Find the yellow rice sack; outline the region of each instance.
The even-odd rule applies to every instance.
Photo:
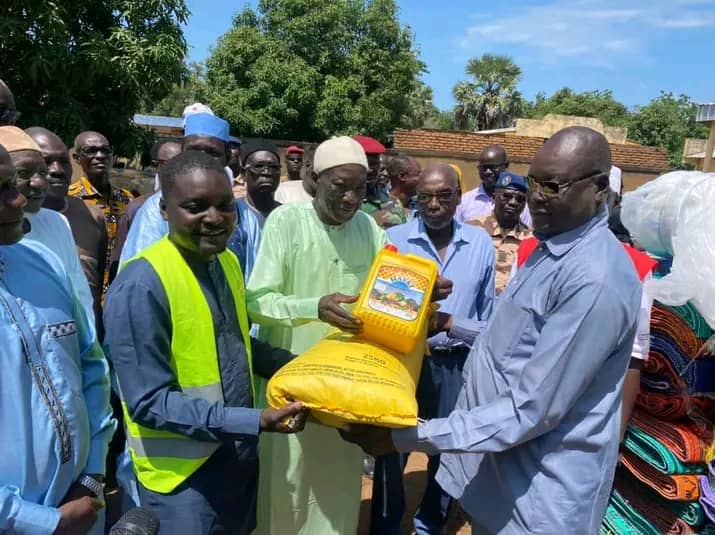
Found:
[[[410,354],[403,355],[346,333],[336,332],[309,349],[279,370],[268,383],[266,395],[270,406],[275,408],[282,407],[291,400],[301,401],[320,422],[338,428],[345,422],[370,424],[396,428],[416,425],[418,409],[415,394],[423,358],[426,352],[425,335]]]

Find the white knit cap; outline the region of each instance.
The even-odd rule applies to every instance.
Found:
[[[326,170],[337,166],[349,164],[358,164],[368,170],[367,158],[361,145],[349,136],[339,136],[325,141],[318,146],[314,154],[313,161],[313,169],[316,174],[319,174]]]
[[[612,166],[610,171],[609,178],[609,185],[611,190],[616,193],[620,195],[622,186],[622,174],[621,169],[615,166]]]
[[[185,107],[182,114],[182,118],[184,119],[184,125],[188,116],[197,114],[202,113],[207,113],[211,115],[215,115],[211,109],[208,105],[203,104],[199,102],[196,102]]]

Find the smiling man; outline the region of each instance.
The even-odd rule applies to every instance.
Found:
[[[416,450],[443,455],[437,482],[471,514],[474,534],[513,535],[567,533],[597,533],[604,516],[618,456],[622,389],[636,330],[641,298],[640,284],[626,252],[608,228],[605,204],[611,160],[610,146],[604,136],[586,127],[570,127],[555,134],[537,152],[530,167],[528,201],[534,220],[535,233],[542,242],[500,296],[487,328],[473,348],[465,366],[465,385],[450,416],[421,422],[416,427],[393,431],[367,426],[351,426],[343,432],[345,438],[375,453]]]
[[[516,261],[520,245],[522,241],[531,237],[532,233],[520,220],[521,215],[525,208],[528,188],[524,177],[508,172],[502,172],[497,180],[494,193],[494,213],[466,222],[483,228],[492,238],[496,254],[496,293],[501,293],[509,280],[513,265]]]
[[[121,391],[129,447],[142,505],[154,511],[160,519],[162,532],[201,534],[225,533],[248,535],[254,529],[258,479],[257,447],[259,432],[289,433],[301,429],[305,414],[300,403],[293,403],[280,410],[254,408],[253,371],[267,378],[293,356],[288,351],[278,350],[250,338],[243,279],[236,256],[225,248],[236,224],[237,214],[232,190],[221,161],[203,152],[187,151],[176,157],[161,170],[161,209],[168,222],[170,233],[129,261],[110,289],[105,309],[108,352],[116,370]],[[283,421],[296,416],[295,428]]]
[[[248,285],[248,307],[252,320],[259,324],[259,338],[295,353],[301,353],[322,339],[334,326],[354,333],[361,328],[359,320],[343,308],[342,304],[354,303],[376,254],[386,243],[386,235],[370,216],[359,210],[366,190],[367,158],[360,144],[348,137],[337,137],[324,142],[316,149],[313,165],[317,185],[316,198],[311,202],[286,204],[276,209],[265,224],[262,241],[254,270]],[[360,502],[360,486],[363,456],[360,449],[341,441],[337,430],[310,422],[302,435],[286,437],[273,436],[261,443],[262,472],[257,533],[309,535],[352,534],[356,533]]]
[[[186,116],[182,146],[182,152],[201,152],[210,156],[223,165],[227,165],[230,155],[229,143],[230,139],[228,122],[210,113],[196,113]],[[156,192],[148,198],[136,214],[134,222],[130,228],[119,260],[120,266],[166,235],[169,229],[160,209],[161,192]],[[235,206],[239,218],[235,230],[228,243],[228,248],[237,256],[243,272],[246,278],[250,275],[260,239],[260,226],[256,217],[245,202],[236,202]],[[229,168],[224,167],[227,181],[232,185],[233,175]]]
[[[103,483],[107,446],[114,429],[109,402],[109,381],[107,364],[90,322],[77,298],[64,268],[54,254],[39,242],[23,239],[23,207],[26,201],[16,185],[16,172],[9,154],[0,143],[0,341],[0,357],[4,371],[0,378],[0,533],[48,535],[104,534],[103,509]],[[19,143],[23,151],[31,150],[26,139],[15,139],[5,131],[0,142]]]
[[[0,127],[0,143],[9,151],[17,173],[17,187],[27,200],[24,210],[26,222],[25,238],[39,242],[56,254],[70,277],[75,290],[91,322],[95,323],[94,303],[92,294],[81,266],[76,244],[67,220],[57,212],[42,207],[48,190],[47,166],[39,147],[27,133],[14,126]]]
[[[86,131],[77,136],[74,146],[73,157],[81,167],[84,174],[79,181],[72,183],[69,188],[69,195],[79,197],[89,206],[98,208],[104,213],[107,230],[107,240],[103,278],[102,296],[104,296],[118,268],[117,262],[112,262],[113,258],[112,253],[116,238],[119,220],[125,212],[134,196],[128,190],[116,187],[110,183],[109,174],[113,160],[113,149],[107,138],[98,132]]]

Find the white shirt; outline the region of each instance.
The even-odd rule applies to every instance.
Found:
[[[68,221],[62,214],[42,207],[37,213],[25,213],[25,217],[30,224],[30,232],[25,235],[24,239],[37,241],[52,251],[58,257],[65,269],[70,279],[79,300],[85,310],[92,326],[96,323],[93,306],[93,297],[87,280],[80,263],[79,252]]]
[[[275,193],[274,197],[277,202],[284,204],[313,201],[313,199],[305,190],[302,180],[288,180],[280,184]]]

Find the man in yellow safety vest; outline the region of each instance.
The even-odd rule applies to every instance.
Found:
[[[268,377],[293,355],[250,338],[243,279],[237,258],[225,246],[234,229],[237,217],[233,195],[220,160],[199,151],[186,151],[169,162],[160,172],[162,192],[161,210],[169,225],[169,234],[128,261],[112,285],[105,305],[106,343],[118,376],[126,425],[127,439],[138,483],[141,505],[154,511],[160,519],[162,533],[212,534],[217,533],[248,534],[254,529],[258,479],[257,441],[260,432],[290,433],[302,429],[306,412],[298,401],[278,410],[254,408],[253,372]]]

